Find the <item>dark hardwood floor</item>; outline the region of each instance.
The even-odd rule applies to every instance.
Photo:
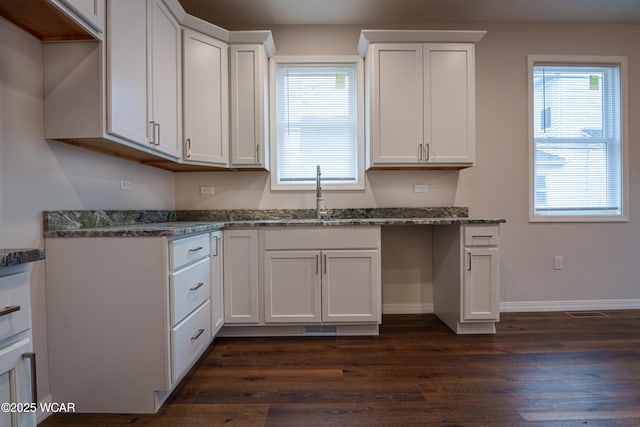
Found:
[[[430,426],[640,426],[640,310],[606,311],[607,317],[571,317],[564,313],[504,313],[496,335],[457,336],[432,315],[386,315],[378,337],[312,337],[260,339],[221,339],[216,341],[156,415],[59,414],[48,417],[41,426],[104,426],[129,424],[150,426],[405,426],[409,425]]]

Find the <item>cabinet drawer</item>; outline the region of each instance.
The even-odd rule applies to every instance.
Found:
[[[498,226],[492,225],[466,225],[464,228],[464,246],[496,246],[498,243]]]
[[[195,264],[171,274],[170,275],[171,315],[171,324],[172,326],[178,323],[191,312],[210,297],[210,261],[208,257]]]
[[[0,341],[17,333],[30,329],[30,300],[29,277],[27,272],[8,276],[0,277]]]
[[[191,367],[192,363],[199,357],[209,344],[211,335],[210,308],[210,301],[207,301],[175,327],[171,329],[171,345],[172,367],[172,383],[179,379],[184,372]]]
[[[210,244],[209,233],[172,241],[169,243],[170,265],[170,269],[172,270],[186,264],[208,256],[210,251]]]
[[[353,227],[343,226],[310,227],[308,228],[286,227],[276,229],[266,230],[264,234],[265,246],[265,250],[317,249],[321,248],[326,249],[375,249],[379,248],[380,243],[380,228],[376,226],[357,226]]]

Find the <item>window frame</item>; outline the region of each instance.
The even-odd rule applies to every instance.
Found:
[[[564,55],[527,55],[528,92],[528,117],[529,149],[529,222],[629,222],[628,159],[628,119],[627,96],[627,57],[621,56]],[[547,63],[560,66],[601,66],[615,64],[620,66],[620,115],[621,137],[620,158],[621,210],[620,215],[536,215],[535,202],[536,189],[535,184],[536,173],[535,164],[535,135],[533,71],[534,64]]]
[[[276,92],[277,66],[281,64],[288,64],[292,65],[299,64],[330,65],[355,65],[357,78],[356,93],[357,130],[356,151],[356,160],[357,170],[355,183],[333,184],[322,182],[322,189],[331,191],[335,190],[342,191],[365,190],[364,155],[365,151],[364,92],[365,88],[364,65],[362,57],[355,55],[316,56],[282,56],[276,55],[269,59],[269,108],[271,172],[271,191],[316,191],[316,183],[304,184],[297,183],[293,184],[280,183],[278,175],[278,155],[277,122],[276,115],[277,107]]]

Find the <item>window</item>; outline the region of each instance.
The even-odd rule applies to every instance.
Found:
[[[349,56],[345,58],[316,58],[310,57],[294,58],[274,57],[271,61],[271,129],[273,169],[272,174],[272,190],[300,190],[315,189],[316,177],[316,166],[320,164],[323,189],[364,189],[363,150],[363,92],[362,58]]]
[[[537,57],[529,56],[531,168],[531,206],[530,221],[587,221],[626,220],[626,180],[625,155],[624,90],[625,58],[565,57]]]

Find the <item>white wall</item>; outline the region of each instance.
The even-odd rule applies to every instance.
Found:
[[[56,142],[43,140],[43,78],[42,43],[0,18],[0,247],[44,247],[41,211],[60,209],[174,209],[174,175],[168,172]],[[49,395],[46,335],[46,292],[43,261],[30,264],[31,270],[34,344],[37,355],[39,391],[41,397]],[[132,190],[126,193],[118,188],[121,176],[132,181]]]
[[[587,299],[593,303],[581,303],[580,307],[596,306],[603,307],[611,300],[624,300],[637,307],[640,303],[640,266],[636,254],[640,253],[640,231],[634,214],[640,207],[640,198],[636,197],[640,171],[640,150],[634,142],[640,131],[640,87],[634,77],[640,67],[640,26],[542,25],[439,25],[438,28],[487,29],[489,34],[476,46],[477,104],[477,166],[460,171],[373,171],[367,173],[366,191],[357,192],[325,192],[325,202],[331,207],[439,206],[446,205],[469,206],[471,216],[507,218],[507,223],[501,227],[501,300],[505,310],[551,307],[555,301],[561,308]],[[605,224],[528,224],[528,139],[526,58],[528,54],[628,55],[629,77],[629,148],[631,221],[627,223]],[[315,193],[270,192],[267,172],[225,172],[218,173],[178,174],[176,178],[176,208],[181,209],[272,208],[314,208]],[[384,229],[383,234],[383,303],[387,312],[406,308],[428,307],[431,302],[430,234]],[[279,55],[355,54],[360,28],[345,26],[285,26],[272,28]],[[214,185],[217,194],[212,197],[201,197],[198,192],[201,184]],[[552,269],[553,255],[564,255],[566,268],[560,272]],[[418,271],[411,271],[406,260],[415,258],[427,260]],[[428,193],[416,194],[411,191],[415,182],[429,185]],[[621,306],[620,301],[614,301],[611,306]]]

